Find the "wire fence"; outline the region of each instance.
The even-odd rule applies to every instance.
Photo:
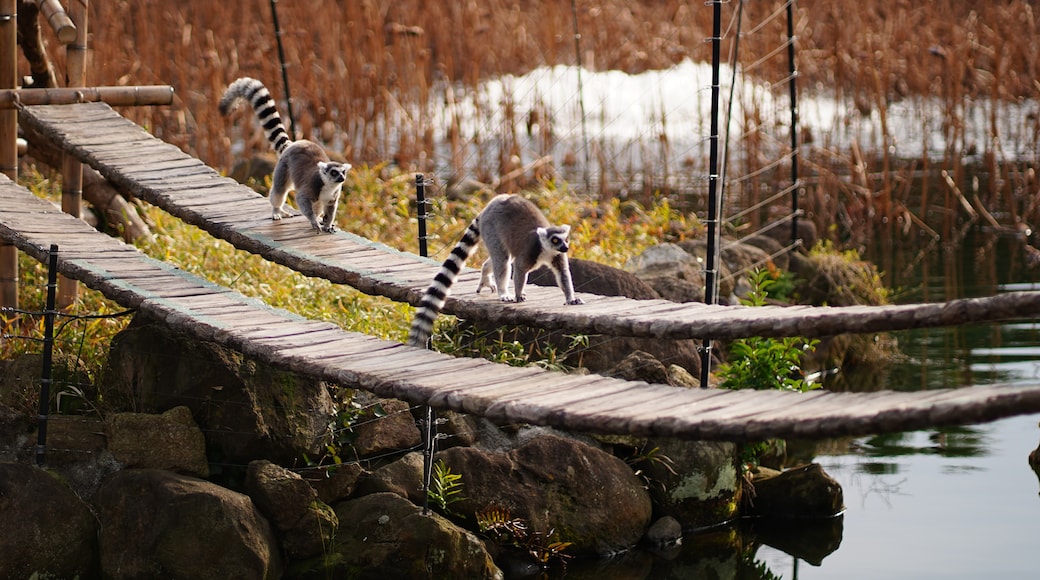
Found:
[[[799,125],[796,85],[799,75],[795,65],[797,42],[792,0],[770,6],[768,13],[750,16],[743,2],[710,2],[704,6],[722,10],[719,31],[699,40],[717,45],[716,54],[728,46],[731,52],[724,68],[718,64],[711,71],[718,80],[706,84],[702,69],[688,63],[661,74],[631,75],[627,80],[596,69],[579,25],[579,3],[572,0],[569,33],[573,35],[574,66],[558,65],[518,76],[488,80],[476,91],[464,91],[449,82],[426,87],[433,96],[417,108],[402,100],[396,110],[404,128],[381,138],[386,146],[377,153],[389,158],[406,128],[418,126],[416,133],[438,137],[426,153],[432,171],[422,178],[424,198],[417,206],[426,212],[428,231],[419,233],[420,242],[433,257],[442,259],[456,241],[446,234],[447,215],[437,216],[450,182],[470,173],[504,189],[537,178],[564,178],[583,185],[588,196],[668,197],[686,212],[707,216],[709,186],[713,179],[719,180],[720,229],[737,234],[736,242],[791,226],[790,243],[767,256],[767,261],[797,247],[796,223],[806,212],[799,204],[807,184],[820,183],[822,177],[800,178],[798,164],[819,175],[827,172],[824,154],[806,160],[796,132]],[[711,132],[705,111],[709,93],[717,88],[720,94],[719,132]],[[625,100],[633,80],[642,94],[655,94],[659,97],[635,106],[638,120],[633,121],[631,101]],[[721,169],[711,169],[706,162],[713,139],[721,140]],[[855,191],[853,196],[868,199],[874,194],[867,186],[837,185]],[[58,337],[79,317],[62,321],[63,313],[51,313],[57,321]],[[70,383],[57,388],[58,393],[84,391],[85,384]],[[775,40],[749,44],[764,48],[752,53],[746,40],[765,36]],[[5,316],[48,316],[45,312],[4,312]],[[11,334],[4,337],[45,343],[45,338]],[[740,276],[766,263],[758,262],[729,275]],[[538,340],[521,341],[525,351],[535,350]],[[457,128],[460,138],[453,142],[447,126]],[[588,347],[576,346],[570,353],[578,358]],[[664,357],[659,361],[667,366],[679,359]],[[369,139],[372,131],[359,131],[359,139]],[[492,330],[476,336],[493,338]]]
[[[114,374],[85,370],[86,364],[103,364],[107,356],[96,352],[84,352],[89,330],[86,324],[77,329],[77,323],[132,317],[137,311],[126,310],[110,313],[70,313],[56,308],[58,247],[52,244],[48,254],[46,283],[40,290],[46,294],[43,310],[0,307],[0,345],[11,363],[21,355],[39,355],[40,359],[4,376],[6,402],[18,412],[27,414],[36,409],[36,442],[32,452],[34,462],[41,467],[48,462],[48,454],[57,455],[59,461],[67,461],[69,457],[99,461],[101,451],[89,442],[61,440],[72,445],[49,447],[48,428],[57,414],[65,424],[78,422],[93,427],[116,412],[159,412],[168,408],[186,406],[196,415],[214,403],[213,396],[198,396],[183,392],[163,392],[162,409],[158,408],[131,384],[120,384],[120,378]],[[293,466],[299,472],[333,469],[337,465],[369,465],[419,450],[432,450],[432,441],[472,437],[478,433],[437,434],[435,430],[425,432],[423,442],[414,446],[361,456],[351,445],[352,435],[402,414],[410,416],[429,412],[426,407],[412,406],[387,413],[383,412],[379,401],[357,404],[353,396],[343,400],[336,399],[337,408],[328,419],[328,429],[315,435],[303,448],[323,450],[310,462]],[[219,364],[213,358],[186,350],[162,353],[148,348],[149,363],[156,367],[197,369]],[[237,431],[225,425],[209,425],[201,419],[198,426],[205,438],[256,438],[257,431]],[[253,401],[230,398],[218,402],[231,415],[257,412]],[[247,464],[213,460],[211,467],[245,470]],[[306,417],[329,412],[327,407],[309,408],[294,409]],[[419,427],[436,426],[436,416],[418,420]],[[347,409],[352,419],[348,422],[338,422],[334,419]],[[36,378],[26,373],[25,368],[39,370]],[[167,383],[172,383],[179,373],[169,373]],[[7,452],[20,455],[20,450],[11,448]],[[26,343],[38,346],[25,348]]]

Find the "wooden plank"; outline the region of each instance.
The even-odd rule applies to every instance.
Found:
[[[579,409],[588,402],[619,396],[620,393],[633,393],[639,390],[639,396],[646,396],[646,385],[592,375],[575,375],[555,380],[549,385],[540,386],[537,390],[524,393],[523,395],[491,402],[485,411],[490,418],[500,417],[512,421],[544,423],[553,410],[558,410],[557,418],[569,418],[571,409]]]
[[[467,402],[482,405],[487,401],[495,400],[513,393],[523,393],[543,385],[549,379],[543,370],[523,367],[510,369],[506,371],[497,367],[493,369],[484,369],[480,372],[472,372],[459,378],[459,382],[447,387],[431,400],[430,404],[434,406],[461,410],[468,407]]]
[[[110,260],[97,232],[71,225],[46,201],[23,204],[4,189],[0,219],[8,234],[35,256],[46,238],[89,249],[62,265],[125,304],[138,304],[180,327],[320,377],[338,377],[417,401],[426,398],[450,408],[478,410],[492,415],[586,429],[739,438],[764,436],[778,431],[822,435],[874,428],[887,429],[922,421],[947,421],[962,417],[988,417],[985,406],[1007,414],[1009,405],[1021,401],[1024,408],[1040,408],[1040,389],[989,393],[880,393],[863,396],[823,393],[792,397],[784,393],[740,393],[676,389],[597,377],[565,376],[529,369],[515,369],[472,360],[460,361],[378,339],[360,339],[328,323],[308,323],[250,300],[237,298],[187,274],[171,272],[142,257],[115,255]],[[251,252],[261,254],[307,273],[350,282],[364,291],[413,299],[428,283],[440,265],[348,234],[316,237],[302,218],[275,224],[269,218],[269,208],[257,193],[218,175],[178,149],[148,135],[104,105],[84,107],[29,109],[27,114],[50,135],[71,145],[75,155],[168,211]],[[589,296],[585,307],[561,307],[558,289],[531,287],[525,304],[500,304],[492,297],[457,291],[445,311],[465,316],[476,314],[489,320],[639,336],[690,338],[707,333],[723,338],[749,333],[833,332],[847,327],[869,329],[956,323],[975,317],[1040,313],[1040,293],[939,305],[849,309],[773,308],[749,309]],[[467,267],[458,287],[476,283],[479,272]]]
[[[610,397],[590,401],[578,409],[570,409],[563,417],[567,425],[573,425],[584,430],[593,430],[600,432],[629,433],[643,435],[654,435],[648,423],[639,423],[632,420],[641,411],[657,411],[681,404],[689,404],[691,400],[703,400],[707,406],[717,397],[720,403],[733,396],[733,392],[710,392],[716,390],[685,389],[646,385],[641,388],[629,390]]]
[[[616,422],[619,416],[629,416],[636,405],[645,405],[649,399],[658,411],[669,407],[659,403],[659,397],[670,396],[677,396],[681,399],[677,403],[673,398],[670,404],[699,404],[704,406],[721,405],[731,392],[714,389],[680,389],[678,387],[660,388],[660,393],[655,390],[648,390],[645,385],[633,382],[634,387],[612,396],[599,398],[585,402],[580,408],[567,409],[565,418],[569,424],[581,425],[586,429],[601,425],[605,426]],[[716,398],[720,399],[716,403],[711,402]],[[672,393],[669,389],[679,389]]]
[[[306,343],[291,343],[278,348],[279,356],[317,361],[333,357],[351,358],[351,364],[356,368],[368,359],[386,356],[394,352],[394,348],[401,345],[388,342],[374,343],[359,342],[351,339],[341,329],[336,332],[330,332],[326,334],[314,333],[318,337]]]
[[[174,175],[195,174],[204,174],[221,177],[218,173],[198,159],[188,155],[184,154],[178,156],[172,156],[162,159],[146,159],[140,160],[125,171],[132,175],[135,180],[145,181],[165,176],[168,172]]]

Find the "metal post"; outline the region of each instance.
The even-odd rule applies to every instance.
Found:
[[[711,92],[712,96],[710,130],[708,213],[707,226],[707,250],[705,276],[705,304],[718,304],[718,266],[720,250],[719,216],[721,208],[721,196],[719,192],[719,125],[721,26],[721,0],[714,0],[712,44],[712,77]],[[700,380],[702,388],[707,388],[710,371],[712,343],[711,338],[704,338],[701,350],[701,373]]]
[[[429,515],[429,490],[432,482],[433,460],[437,435],[436,428],[436,411],[428,404],[425,408],[424,427],[424,442],[423,515]],[[425,190],[426,181],[424,174],[416,174],[415,184],[416,192],[419,256],[428,257],[427,232],[427,218]],[[426,345],[429,349],[429,340]]]
[[[789,88],[791,112],[791,129],[790,133],[792,154],[791,161],[791,175],[793,187],[792,196],[792,223],[791,238],[793,244],[799,240],[798,229],[799,205],[799,187],[798,160],[799,156],[798,133],[798,107],[796,82],[797,74],[795,55],[793,15],[794,0],[787,4],[787,26],[789,73]]]
[[[0,0],[0,89],[13,89],[17,87],[17,0]],[[0,171],[13,180],[17,180],[18,174],[17,139],[17,110],[0,110]],[[18,307],[18,254],[15,246],[8,243],[0,243],[0,306]]]
[[[49,413],[50,388],[52,383],[52,365],[54,334],[54,322],[56,314],[55,306],[57,289],[57,266],[58,246],[53,243],[50,247],[48,263],[48,279],[46,305],[44,313],[45,327],[43,355],[39,397],[38,432],[36,451],[36,464],[42,466],[45,459],[47,426]]]
[[[425,178],[423,174],[416,174],[416,180],[415,184],[416,190],[417,214],[418,228],[418,239],[419,255],[423,257],[428,257],[427,234],[427,204],[425,194]]]

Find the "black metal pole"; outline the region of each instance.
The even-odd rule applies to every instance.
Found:
[[[288,132],[291,139],[296,141],[295,124],[293,110],[293,102],[290,91],[287,69],[288,67],[284,52],[282,40],[282,31],[279,24],[276,7],[277,0],[270,0],[270,3],[277,46],[277,50],[280,63],[283,83],[287,104],[287,111],[289,123]]]
[[[791,175],[793,187],[792,196],[792,222],[791,239],[793,244],[799,240],[798,229],[799,205],[799,184],[798,163],[799,156],[798,133],[798,112],[797,89],[796,85],[797,71],[795,59],[795,53],[793,15],[794,0],[787,4],[787,26],[789,73],[789,90],[791,105],[791,129],[790,133],[792,153],[791,162]]]
[[[711,92],[712,96],[710,130],[708,211],[707,228],[707,250],[705,276],[705,304],[717,304],[719,247],[719,216],[722,198],[719,194],[719,125],[721,26],[721,1],[715,0],[714,4],[712,43],[712,77]],[[700,380],[702,388],[707,388],[710,371],[712,343],[711,338],[704,338],[701,350],[701,372]]]
[[[436,411],[428,404],[425,408],[424,429],[424,471],[423,486],[424,490],[422,512],[425,516],[429,514],[429,491],[432,479],[433,463],[433,457],[435,453],[435,442],[437,437],[436,428]],[[416,191],[419,255],[423,257],[428,257],[427,234],[427,218],[425,190],[426,181],[424,174],[416,174],[415,186]]]
[[[425,194],[425,178],[423,174],[416,174],[416,183],[415,181],[416,192],[418,231],[418,239],[419,255],[423,257],[428,257],[427,236],[427,204]]]
[[[57,262],[58,246],[53,243],[50,247],[48,265],[48,280],[46,302],[46,307],[44,313],[45,327],[43,356],[39,395],[38,432],[36,451],[36,464],[42,466],[45,460],[47,427],[49,412],[50,387],[52,382],[52,363],[53,353],[55,309],[57,286]]]

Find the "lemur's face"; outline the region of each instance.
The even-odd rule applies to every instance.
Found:
[[[555,226],[547,228],[539,228],[538,232],[543,248],[547,250],[561,253],[565,253],[569,250],[568,241],[570,227],[567,225],[562,226]]]
[[[352,166],[350,164],[333,162],[319,162],[319,169],[323,180],[327,183],[341,183],[345,181],[347,173]]]

